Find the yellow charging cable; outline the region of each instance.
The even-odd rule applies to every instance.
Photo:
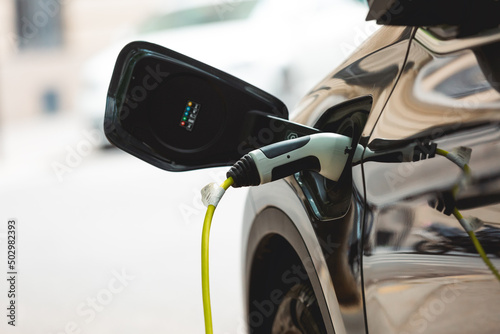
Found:
[[[469,230],[471,231],[465,231],[467,232],[477,251],[485,263],[498,280],[500,281],[500,275],[496,268],[495,268],[490,260],[487,256],[486,253],[483,248],[476,236],[474,232],[474,231]],[[457,208],[455,206],[453,213],[453,214],[459,222],[460,221],[464,219],[464,218]]]
[[[204,221],[202,236],[202,247],[201,251],[202,259],[202,290],[204,314],[205,326],[205,330],[206,334],[212,334],[213,330],[211,308],[210,296],[209,275],[209,241],[210,229],[212,221],[213,216],[215,211],[216,205],[209,204],[207,210]],[[220,187],[226,190],[233,184],[234,180],[230,177],[222,183]]]
[[[455,217],[464,228],[469,236],[472,242],[483,261],[491,271],[496,278],[500,281],[500,274],[496,268],[493,265],[491,261],[488,257],[481,244],[477,238],[473,230],[465,227],[462,223],[465,219],[456,206],[453,210],[453,214]],[[471,170],[467,163],[466,163],[459,167],[461,167],[467,177],[470,177],[471,173]],[[436,154],[449,158],[450,152],[437,148]],[[455,198],[459,190],[459,186],[460,185],[456,184],[453,189],[453,197]]]

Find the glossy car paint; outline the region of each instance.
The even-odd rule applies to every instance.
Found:
[[[366,210],[363,267],[368,326],[372,333],[500,333],[500,284],[476,254],[455,248],[442,254],[424,253],[418,251],[415,246],[422,241],[421,232],[436,223],[449,227],[460,227],[456,219],[441,212],[429,205],[441,199],[443,192],[449,191],[461,176],[461,170],[443,157],[412,163],[387,164],[368,162],[363,165],[366,185]],[[471,162],[472,180],[458,195],[456,204],[464,216],[478,217],[494,228],[487,232],[492,239],[500,226],[499,214],[500,174],[500,93],[492,88],[473,51],[462,48],[458,42],[455,51],[451,48],[440,54],[425,47],[421,41],[415,40],[411,44],[404,70],[370,138],[370,142],[378,138],[401,140],[409,138],[430,138],[446,151],[460,145],[472,148]],[[496,240],[496,246],[489,252],[494,265],[499,268],[500,243]]]
[[[245,217],[253,217],[267,207],[276,207],[289,217],[301,234],[304,243],[310,253],[321,249],[323,255],[318,258],[310,254],[314,266],[305,266],[309,277],[313,279],[317,272],[321,287],[315,287],[316,296],[325,294],[326,305],[321,305],[323,318],[331,318],[336,333],[360,333],[365,331],[365,323],[361,271],[361,239],[362,217],[360,209],[361,202],[353,197],[352,203],[346,215],[325,220],[310,214],[308,200],[293,177],[284,180],[251,189]],[[315,87],[301,102],[295,121],[312,126],[331,108],[358,98],[366,98],[373,102],[364,132],[375,123],[401,72],[411,36],[413,32],[411,28],[397,28],[390,27],[381,29],[336,71],[331,74]],[[258,274],[252,273],[251,263],[254,257],[255,249],[248,249],[245,242],[247,286],[251,286],[250,277]],[[353,168],[354,193],[363,194],[363,187],[360,166]],[[247,221],[244,237],[251,246],[256,238],[262,238],[262,232],[258,236],[251,234],[251,225],[260,223],[255,221]],[[293,244],[290,237],[284,236],[296,250],[299,246]],[[270,228],[268,234],[277,233]],[[249,295],[249,302],[255,298]],[[297,196],[302,204],[298,205]],[[286,182],[288,186],[281,185]]]
[[[414,163],[366,162],[353,168],[346,176],[352,179],[352,192],[345,210],[340,215],[324,215],[318,206],[323,205],[307,191],[310,180],[302,175],[251,189],[245,214],[244,246],[248,312],[253,311],[255,288],[265,284],[266,272],[254,264],[265,236],[281,235],[299,255],[318,300],[328,332],[343,333],[496,333],[500,332],[500,285],[478,256],[457,247],[440,254],[419,253],[415,246],[426,239],[421,237],[433,222],[450,227],[460,227],[456,219],[437,210],[431,204],[439,202],[460,176],[459,168],[444,158],[438,157]],[[444,149],[467,145],[472,148],[471,166],[473,173],[473,182],[458,195],[456,204],[463,214],[479,217],[493,227],[491,234],[493,248],[499,221],[500,174],[499,123],[500,96],[483,72],[471,47],[498,40],[498,34],[455,41],[439,41],[422,30],[410,28],[383,27],[343,64],[314,88],[301,102],[295,121],[312,126],[325,126],[325,130],[336,131],[324,119],[327,114],[340,114],[353,108],[368,109],[359,142],[369,147],[379,140],[431,139]],[[270,208],[276,208],[272,217],[259,215]],[[498,258],[490,254],[496,267],[500,266]]]

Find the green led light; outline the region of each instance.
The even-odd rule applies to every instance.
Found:
[[[182,118],[184,122],[185,121],[187,120],[187,117],[184,117]]]

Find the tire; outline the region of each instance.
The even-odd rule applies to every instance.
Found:
[[[444,254],[450,250],[448,247],[442,244],[430,242],[425,240],[418,242],[415,246],[416,251],[420,253],[427,254],[436,254],[434,255]]]
[[[309,286],[301,284],[297,284],[290,289],[283,299],[278,308],[272,327],[272,334],[326,334],[326,330],[322,319],[320,310],[315,296],[312,290]]]
[[[310,255],[299,232],[291,220],[280,210],[269,206],[257,215],[252,225],[248,238],[246,265],[247,307],[248,329],[249,333],[257,334],[286,333],[335,333],[335,329],[317,273],[312,266],[304,266],[304,262],[311,260]],[[276,322],[276,329],[272,328]]]

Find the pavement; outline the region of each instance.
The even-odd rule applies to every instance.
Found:
[[[17,263],[16,300],[16,327],[7,324],[8,284],[6,279],[0,279],[0,305],[1,311],[0,333],[54,334],[59,333],[149,333],[164,332],[201,333],[204,329],[201,290],[200,252],[202,223],[205,212],[199,196],[200,189],[209,182],[222,182],[226,168],[207,169],[193,172],[173,173],[162,171],[116,149],[101,150],[94,142],[95,136],[81,119],[69,117],[47,117],[5,125],[0,130],[0,268],[7,277],[7,221],[12,218],[17,219],[16,259]],[[219,333],[240,333],[244,329],[242,295],[241,252],[241,223],[246,190],[230,189],[219,205],[212,225],[210,262],[214,332]]]

